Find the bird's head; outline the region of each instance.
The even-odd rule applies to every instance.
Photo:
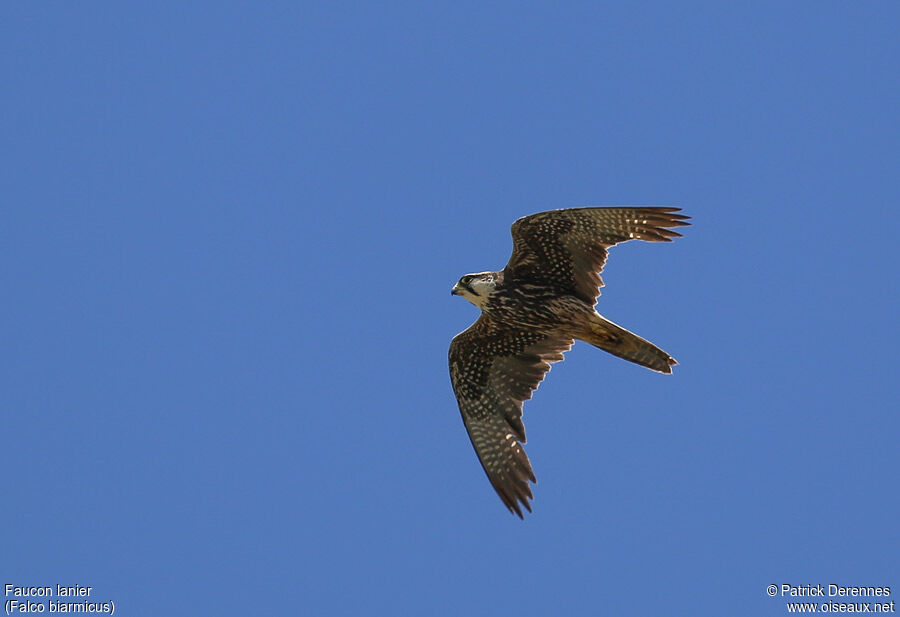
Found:
[[[468,274],[462,277],[452,289],[450,294],[459,295],[480,308],[484,305],[490,295],[495,289],[497,281],[497,273],[493,272],[481,272],[483,273]]]

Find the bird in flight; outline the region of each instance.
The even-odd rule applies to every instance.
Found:
[[[505,268],[498,272],[484,272],[464,275],[451,290],[482,310],[479,320],[452,340],[449,351],[450,378],[469,437],[490,482],[507,508],[522,519],[522,507],[531,512],[532,491],[529,482],[537,482],[522,444],[527,442],[522,417],[523,402],[529,399],[554,362],[562,360],[577,338],[612,354],[661,373],[671,373],[676,360],[660,348],[601,316],[594,308],[603,282],[600,276],[610,247],[629,240],[668,241],[681,235],[671,228],[690,224],[677,207],[596,207],[553,210],[525,216],[512,224],[513,252]]]

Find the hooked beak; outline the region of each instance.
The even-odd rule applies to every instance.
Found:
[[[458,284],[456,284],[451,290],[451,295],[460,295],[461,293],[462,287]]]

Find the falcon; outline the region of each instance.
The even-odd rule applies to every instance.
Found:
[[[450,291],[482,309],[478,321],[452,339],[449,351],[450,376],[460,412],[472,444],[490,482],[507,508],[522,519],[522,507],[531,512],[531,484],[537,481],[522,445],[527,442],[522,417],[524,401],[530,398],[554,362],[562,361],[576,340],[582,340],[616,356],[661,373],[671,373],[676,360],[655,345],[601,316],[594,308],[603,283],[601,276],[610,246],[631,240],[666,242],[681,235],[672,228],[690,224],[677,207],[594,207],[552,210],[523,217],[512,224],[513,252],[505,268],[498,272],[484,272],[464,275]]]

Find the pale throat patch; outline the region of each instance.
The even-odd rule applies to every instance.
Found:
[[[495,284],[493,280],[476,280],[471,281],[470,285],[479,296],[485,300],[495,289]]]
[[[482,280],[471,280],[469,285],[477,295],[474,295],[466,289],[461,290],[462,297],[479,308],[483,308],[488,300],[489,296],[495,289],[494,281]]]

